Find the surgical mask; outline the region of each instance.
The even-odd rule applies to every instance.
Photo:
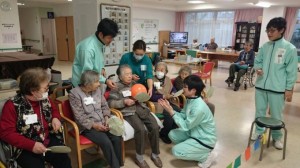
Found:
[[[44,100],[48,98],[48,92],[45,92],[43,93],[41,98],[36,97],[37,100],[39,101]]]
[[[158,71],[156,72],[156,76],[158,79],[162,79],[163,78],[165,74],[162,72]]]
[[[134,54],[135,59],[138,61],[140,61],[144,56],[145,55],[140,56],[142,55],[138,55]]]

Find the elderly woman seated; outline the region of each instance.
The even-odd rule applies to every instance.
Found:
[[[99,73],[91,70],[86,70],[82,75],[80,81],[80,85],[72,89],[69,95],[69,99],[75,118],[75,120],[79,127],[81,134],[96,144],[100,146],[103,152],[104,156],[108,163],[112,168],[118,168],[123,165],[122,156],[122,147],[121,143],[122,139],[121,136],[117,136],[113,135],[109,132],[109,128],[107,122],[111,115],[111,113],[107,103],[101,92],[99,80]]]
[[[13,167],[17,164],[23,168],[45,168],[45,160],[55,168],[71,168],[71,163],[67,154],[63,154],[47,152],[47,147],[56,146],[62,146],[63,144],[62,134],[58,130],[61,128],[60,115],[56,107],[48,97],[48,91],[49,77],[46,71],[40,68],[34,68],[32,69],[28,69],[21,74],[19,87],[21,91],[15,96],[6,102],[2,111],[2,115],[0,121],[0,139],[6,143],[4,149],[8,149],[10,145],[17,150],[11,156]]]
[[[135,131],[134,135],[136,150],[136,156],[135,163],[141,168],[149,168],[149,166],[145,160],[144,160],[143,156],[145,152],[145,135],[146,131],[144,125],[147,127],[149,140],[150,144],[152,150],[151,159],[157,167],[162,167],[162,163],[159,157],[159,127],[155,119],[151,114],[149,109],[144,103],[140,103],[133,99],[130,94],[131,88],[135,83],[132,78],[132,69],[127,65],[125,64],[120,66],[117,70],[117,74],[119,77],[120,81],[116,83],[117,87],[115,89],[111,90],[108,102],[110,107],[118,109],[122,112],[125,120],[133,127]]]
[[[157,103],[158,100],[162,98],[165,99],[169,100],[171,105],[175,110],[180,111],[182,110],[176,105],[176,104],[173,98],[172,92],[175,92],[176,90],[173,86],[170,78],[165,75],[168,73],[168,68],[165,62],[159,62],[155,67],[155,75],[153,79],[154,83],[153,92],[150,100],[155,104],[156,113],[162,113],[164,116],[163,128],[160,131],[160,137],[162,141],[170,145],[171,141],[168,137],[168,133],[169,133],[171,129],[177,127],[171,118],[171,116],[164,110],[163,110],[162,106]],[[172,120],[172,123],[168,122]]]

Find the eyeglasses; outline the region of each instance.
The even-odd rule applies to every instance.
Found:
[[[267,33],[271,33],[271,34],[275,32],[276,31],[278,30],[276,29],[268,29],[264,31]]]

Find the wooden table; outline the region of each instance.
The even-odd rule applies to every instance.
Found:
[[[196,66],[201,62],[206,62],[209,60],[200,58],[200,60],[196,61],[187,61],[175,59],[166,59],[162,60],[163,62],[177,65],[182,66],[180,67],[185,66],[194,65],[194,69],[198,69],[197,70],[202,68],[200,63],[199,67]]]
[[[218,65],[218,62],[219,60],[224,61],[232,62],[236,61],[239,55],[239,52],[233,51],[203,51],[197,50],[197,57],[205,58],[211,61],[215,62],[215,67],[219,66]],[[174,49],[170,48],[169,51],[175,51],[176,53],[180,52],[185,54],[186,49]]]

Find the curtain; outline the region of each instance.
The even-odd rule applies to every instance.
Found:
[[[186,13],[185,19],[185,31],[189,32],[189,37],[188,41],[190,45],[191,44],[193,39],[198,39],[198,43],[203,44],[208,43],[210,42],[210,38],[215,37],[215,41],[218,45],[220,47],[226,47],[230,45],[231,45],[231,40],[232,35],[233,23],[234,12],[232,11],[211,11],[209,12],[192,12]]]
[[[184,31],[185,27],[184,28],[185,24],[184,26],[185,20],[185,12],[176,12],[175,17],[175,31],[180,32]]]
[[[286,13],[285,18],[287,22],[287,25],[286,30],[284,36],[286,40],[290,41],[292,37],[296,23],[296,21],[298,10],[300,8],[294,7],[287,7],[286,9]]]
[[[238,22],[257,22],[258,17],[263,15],[263,9],[261,8],[256,9],[256,8],[254,9],[239,9],[235,10],[234,18],[234,22],[232,38],[232,46],[234,46],[235,42],[236,31],[236,27],[235,23]]]

